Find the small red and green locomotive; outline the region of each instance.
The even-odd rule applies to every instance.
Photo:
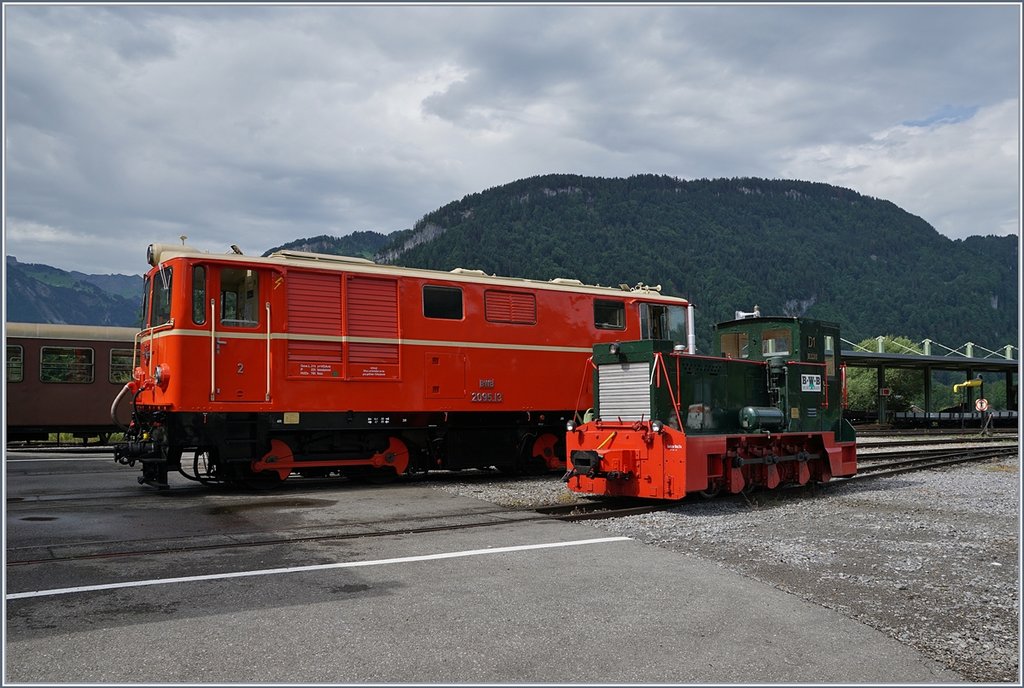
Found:
[[[595,409],[582,425],[569,422],[566,443],[569,462],[565,479],[571,490],[584,493],[675,500],[694,492],[710,496],[719,492],[738,493],[756,487],[775,488],[785,484],[803,484],[856,474],[855,430],[843,416],[846,372],[840,356],[838,324],[809,319],[788,317],[741,317],[737,318],[714,327],[714,356],[691,355],[670,340],[646,340],[595,344],[592,352]]]

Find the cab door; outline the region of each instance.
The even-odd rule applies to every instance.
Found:
[[[264,293],[268,287],[269,276],[266,272],[245,267],[222,266],[212,268],[210,299],[212,312],[214,362],[213,367],[214,377],[211,392],[214,401],[231,402],[269,401],[269,374],[268,360],[269,338],[269,300]]]

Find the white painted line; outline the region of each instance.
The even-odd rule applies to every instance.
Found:
[[[49,462],[68,461],[75,462],[98,461],[113,462],[112,456],[92,457],[80,457],[58,458],[17,459],[4,458],[4,463],[10,463],[37,462]]]
[[[620,536],[583,540],[492,548],[375,560],[361,561],[237,572],[136,581],[16,593],[6,595],[7,600],[64,595],[77,593],[169,584],[302,572],[416,562],[513,552],[625,541],[632,539]]]

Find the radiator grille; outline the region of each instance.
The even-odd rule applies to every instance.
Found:
[[[609,421],[618,419],[627,420],[651,419],[650,394],[650,362],[634,363],[625,362],[599,366],[598,414],[601,419]]]

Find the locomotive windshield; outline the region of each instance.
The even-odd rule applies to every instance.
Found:
[[[170,321],[172,273],[172,268],[164,268],[144,277],[144,291],[140,322],[140,329],[145,329],[149,327],[155,327]]]

